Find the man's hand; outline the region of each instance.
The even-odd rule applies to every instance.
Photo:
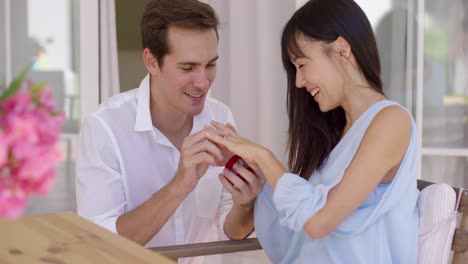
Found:
[[[234,204],[244,207],[252,207],[256,197],[262,190],[263,186],[266,181],[261,171],[257,166],[251,167],[248,169],[236,162],[232,168],[243,177],[242,178],[230,171],[226,169],[219,176],[221,181],[225,187],[232,195]],[[214,128],[217,134],[226,136],[237,135],[237,132],[232,124],[228,123],[224,126],[220,126],[220,123],[212,122]],[[225,146],[217,144],[217,145],[221,150],[224,157],[223,163],[226,164],[228,159],[232,157],[234,154],[228,150]],[[209,132],[213,132],[213,130],[209,130]]]
[[[263,190],[263,186],[266,181],[263,175],[255,175],[252,171],[237,163],[232,167],[236,172],[242,176],[242,178],[237,175],[231,171],[225,169],[222,174],[219,175],[220,180],[226,189],[231,193],[234,204],[239,206],[246,207],[252,207],[256,197]]]
[[[218,134],[223,137],[222,131],[220,131],[210,127],[206,127],[206,128],[196,133],[185,138],[180,151],[180,158],[177,172],[174,179],[184,191],[189,192],[193,191],[197,185],[199,180],[206,172],[209,166],[219,166],[225,158],[220,148],[214,143],[206,138],[206,134],[209,132]]]
[[[254,173],[251,170],[238,163],[235,163],[232,169],[237,173],[235,173],[228,169],[224,169],[223,173],[219,175],[220,180],[228,192],[232,195],[233,205],[226,218],[224,225],[224,233],[231,239],[244,239],[251,233],[254,227],[253,212],[255,199],[262,190],[266,180],[259,170]]]

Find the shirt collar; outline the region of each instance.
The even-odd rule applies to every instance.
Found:
[[[150,110],[150,76],[151,75],[147,74],[140,84],[138,91],[137,111],[136,116],[136,120],[134,130],[138,132],[143,131],[152,131],[153,127]]]
[[[153,126],[152,121],[150,109],[150,76],[151,75],[147,74],[140,84],[138,91],[137,111],[136,116],[136,120],[134,129],[136,132],[149,131],[153,130]],[[189,134],[200,131],[205,123],[209,124],[210,117],[208,118],[206,110],[206,101],[205,106],[200,114],[195,117],[194,115],[192,132]]]

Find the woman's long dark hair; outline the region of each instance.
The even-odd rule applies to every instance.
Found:
[[[281,40],[283,65],[287,73],[288,87],[287,104],[289,119],[289,167],[292,172],[300,175],[307,180],[315,169],[320,169],[327,157],[340,140],[346,122],[344,110],[340,107],[324,113],[320,111],[319,106],[305,89],[297,89],[295,84],[296,70],[290,59],[290,54],[298,55],[302,54],[296,41],[299,34],[311,39],[331,43],[341,36],[349,43],[352,52],[362,73],[373,89],[383,94],[380,72],[380,63],[376,43],[370,23],[361,8],[352,0],[310,0],[296,12],[284,27]]]

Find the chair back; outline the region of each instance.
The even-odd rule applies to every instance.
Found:
[[[462,215],[458,226],[454,230],[450,231],[450,222],[445,222],[439,223],[446,226],[437,225],[434,227],[440,231],[444,231],[447,233],[443,234],[439,234],[438,238],[440,239],[441,235],[445,235],[451,241],[450,245],[453,252],[452,264],[464,264],[468,263],[468,190],[452,187],[455,194],[454,200],[450,198],[450,194],[444,190],[445,194],[443,195],[439,195],[443,192],[435,192],[438,196],[433,199],[447,199],[447,201],[452,201],[453,207],[458,206],[454,209]],[[435,183],[419,180],[418,181],[418,189],[422,191],[427,187]],[[440,247],[436,250],[446,250]],[[445,255],[443,251],[438,255]],[[420,258],[424,258],[424,256],[420,256]],[[420,200],[423,196],[421,194]],[[426,208],[421,210],[427,210]],[[446,219],[449,221],[452,219]]]

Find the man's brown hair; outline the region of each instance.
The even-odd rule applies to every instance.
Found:
[[[160,67],[163,65],[164,56],[170,52],[168,40],[168,27],[175,26],[188,29],[214,29],[218,38],[218,30],[219,20],[211,6],[202,2],[195,0],[151,0],[145,8],[141,23],[141,33],[143,48],[148,48],[157,60]]]

